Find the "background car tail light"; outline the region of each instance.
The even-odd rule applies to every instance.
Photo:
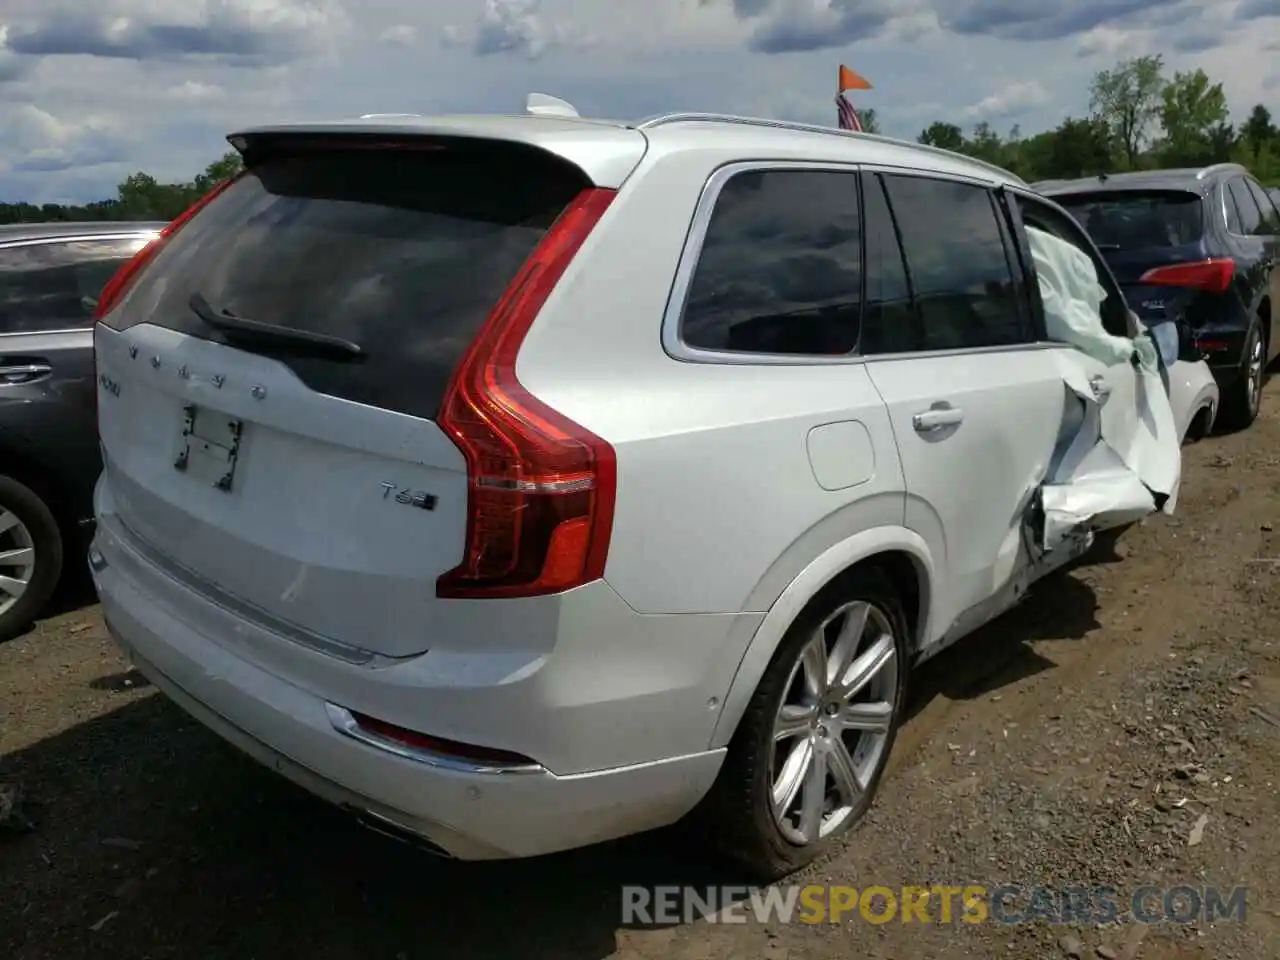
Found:
[[[1214,293],[1224,293],[1229,287],[1234,275],[1235,263],[1231,258],[1220,258],[1189,263],[1185,263],[1155,268],[1144,273],[1138,282],[1144,284],[1180,287]]]
[[[205,206],[237,180],[238,176],[221,182],[163,228],[158,235],[141,249],[114,274],[100,293],[93,317],[95,322],[106,316],[122,298],[141,271],[155,256],[168,240]]]
[[[580,193],[564,210],[505,291],[453,375],[443,402],[439,423],[463,453],[468,467],[468,504],[466,545],[462,564],[438,578],[438,597],[516,597],[559,592],[602,577],[612,525],[616,487],[616,461],[612,446],[527,393],[515,375],[516,356],[529,327],[581,245],[611,204],[616,192],[592,187]]]

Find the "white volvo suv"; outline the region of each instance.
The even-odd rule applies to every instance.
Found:
[[[1170,377],[1080,226],[1008,173],[944,151],[872,136],[739,118],[681,114],[628,125],[532,110],[527,117],[371,117],[341,123],[256,129],[230,136],[247,169],[173,224],[114,279],[101,298],[95,336],[103,473],[96,492],[97,535],[89,557],[110,632],[140,670],[189,713],[268,766],[384,830],[461,859],[522,857],[573,848],[704,814],[723,847],[762,876],[777,877],[811,860],[867,810],[893,744],[912,667],[1016,602],[1035,579],[1081,555],[1097,530],[1131,522],[1176,501],[1180,433],[1217,407],[1208,373]],[[1102,307],[1070,316],[1041,265],[1046,252],[1094,276]]]

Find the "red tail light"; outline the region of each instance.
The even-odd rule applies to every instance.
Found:
[[[595,188],[581,192],[555,222],[503,294],[456,370],[444,398],[439,424],[463,452],[468,468],[468,507],[466,545],[463,563],[437,580],[438,597],[517,597],[559,592],[602,577],[611,533],[616,487],[616,459],[611,446],[526,392],[515,374],[516,355],[530,326],[577,251],[612,202],[615,191]]]
[[[505,750],[461,743],[420,733],[351,710],[351,716],[362,731],[385,740],[415,749],[423,750],[445,757],[476,763],[515,767],[536,766],[536,762],[526,756]]]
[[[1224,293],[1229,287],[1234,275],[1235,263],[1231,258],[1220,258],[1155,268],[1146,272],[1140,277],[1139,282],[1145,284],[1181,287],[1213,293]]]
[[[158,235],[141,249],[114,274],[100,293],[93,319],[97,321],[106,316],[122,298],[141,271],[155,256],[167,241],[205,206],[234,182],[238,175],[217,185],[161,230]]]

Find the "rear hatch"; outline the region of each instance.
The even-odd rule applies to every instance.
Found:
[[[1052,195],[1052,199],[1068,210],[1089,233],[1121,285],[1130,306],[1147,324],[1183,319],[1187,298],[1193,295],[1168,286],[1142,284],[1139,279],[1150,269],[1205,259],[1207,255],[1204,243],[1204,204],[1200,195],[1191,191],[1146,189],[1130,191],[1109,190],[1089,193]]]
[[[583,173],[552,154],[509,143],[452,139],[390,143],[348,138],[285,140],[250,152],[250,169],[173,234],[105,317],[95,335],[100,381],[100,427],[114,519],[140,546],[178,575],[288,634],[392,657],[421,653],[431,642],[436,578],[461,562],[466,535],[467,478],[464,457],[434,421],[457,362],[519,268],[565,206],[586,184]]]

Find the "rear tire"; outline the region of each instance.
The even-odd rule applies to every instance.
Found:
[[[1256,420],[1260,409],[1266,350],[1260,323],[1255,323],[1250,329],[1246,342],[1244,356],[1238,378],[1229,390],[1223,395],[1218,419],[1219,425],[1224,432],[1234,432],[1246,429]]]
[[[910,648],[907,622],[900,599],[887,578],[875,568],[854,569],[823,590],[797,618],[784,637],[749,704],[731,742],[723,769],[700,811],[708,835],[726,856],[763,882],[774,881],[828,854],[869,809],[888,760],[905,707]]]
[[[10,477],[0,476],[0,643],[12,639],[26,629],[43,610],[59,582],[63,565],[63,538],[56,519],[47,505],[34,491]]]

